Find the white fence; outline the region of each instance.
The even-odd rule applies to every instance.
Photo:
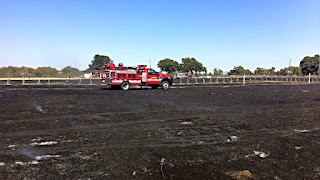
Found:
[[[244,85],[248,83],[252,83],[275,82],[283,82],[310,83],[308,84],[315,83],[320,83],[320,76],[247,76],[243,76],[229,76],[223,77],[201,78],[193,78],[187,79],[183,78],[179,79],[174,79],[174,85],[203,84],[228,83],[237,84],[242,84]],[[25,85],[32,84],[39,84],[37,85],[44,84],[99,84],[101,80],[97,79],[77,78],[39,78],[23,77],[21,78],[0,78],[0,84],[4,85],[19,84]]]

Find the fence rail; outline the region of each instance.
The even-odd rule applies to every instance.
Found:
[[[301,77],[296,76],[292,77],[286,76],[244,76],[232,77],[220,77],[206,78],[174,79],[174,85],[185,84],[183,85],[190,84],[203,84],[226,83],[240,83],[244,85],[248,83],[271,82],[290,82],[313,83],[320,83],[320,77],[314,76],[299,76]],[[32,78],[26,77],[28,78],[0,78],[0,84],[5,85],[20,84],[24,85],[33,84],[100,84],[99,79],[72,78],[36,78],[32,77]]]

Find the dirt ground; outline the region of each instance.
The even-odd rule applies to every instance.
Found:
[[[235,86],[197,87],[177,88],[166,90],[137,89],[127,91],[103,89],[99,86],[0,86],[0,179],[143,179],[300,179],[320,179],[320,85],[257,85],[255,86]]]

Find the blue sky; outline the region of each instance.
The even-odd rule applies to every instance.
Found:
[[[238,64],[253,70],[257,67],[274,68],[279,69],[288,65],[290,59],[292,59],[292,64],[297,66],[302,58],[307,55],[311,56],[320,53],[320,25],[319,0],[202,0],[136,0],[126,1],[122,0],[84,1],[60,1],[56,0],[22,1],[0,0],[0,67],[9,65],[34,67],[41,66],[50,66],[60,69],[69,65],[85,70],[95,54],[102,54],[110,56],[116,63],[121,62],[128,65],[148,64],[151,58],[153,68],[156,67],[156,63],[163,58],[171,58],[180,62],[182,57],[194,57],[204,64],[210,72],[214,68],[220,68],[227,72]]]

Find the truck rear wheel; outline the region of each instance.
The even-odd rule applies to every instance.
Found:
[[[162,89],[166,90],[167,89],[168,89],[170,85],[168,81],[163,81],[161,85]]]
[[[130,83],[128,82],[122,82],[121,87],[121,89],[125,91],[129,90],[130,87]]]

